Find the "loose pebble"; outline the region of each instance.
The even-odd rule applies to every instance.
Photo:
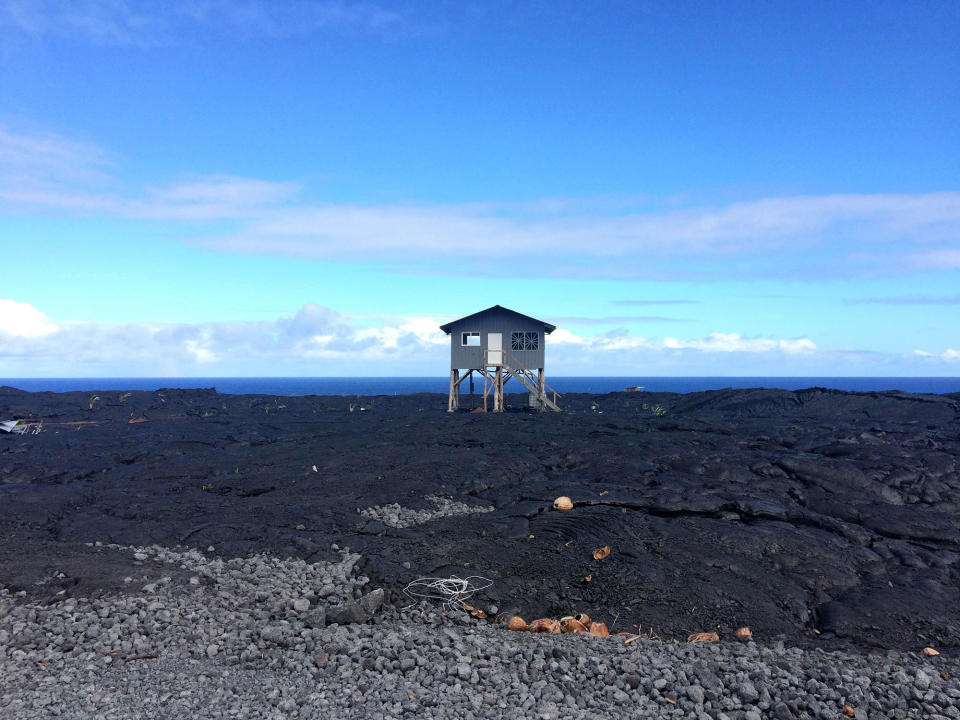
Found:
[[[960,719],[960,690],[954,661],[945,656],[917,668],[917,652],[851,653],[789,648],[780,641],[767,646],[750,640],[692,643],[652,640],[642,636],[628,645],[616,638],[507,631],[505,624],[478,620],[464,612],[390,598],[359,572],[360,555],[338,548],[339,558],[317,563],[261,555],[232,559],[208,556],[198,550],[110,546],[105,551],[128,554],[190,573],[188,584],[165,577],[143,586],[132,584],[126,594],[96,598],[68,597],[51,604],[29,603],[22,592],[0,591],[0,716],[21,718],[178,717],[282,718],[490,718],[521,717],[577,720],[601,717],[668,717],[723,720],[818,718]]]

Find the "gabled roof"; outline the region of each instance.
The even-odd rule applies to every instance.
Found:
[[[498,305],[489,308],[455,320],[440,326],[440,329],[447,334],[451,333],[453,327],[457,324],[492,311],[500,311],[542,324],[546,334],[552,333],[557,327],[532,317]]]

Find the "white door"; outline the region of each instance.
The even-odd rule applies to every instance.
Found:
[[[490,365],[503,365],[502,348],[502,333],[487,333],[487,363]]]

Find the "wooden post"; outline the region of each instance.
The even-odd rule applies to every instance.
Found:
[[[496,369],[495,381],[494,412],[503,412],[503,368],[499,364]]]
[[[448,412],[452,412],[457,409],[456,395],[457,389],[457,384],[458,369],[451,369],[448,401]]]
[[[539,368],[538,371],[538,409],[542,411],[546,409],[545,398],[545,374],[543,368]]]

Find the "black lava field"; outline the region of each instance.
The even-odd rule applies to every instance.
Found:
[[[120,592],[131,569],[123,558],[96,552],[90,542],[193,547],[227,558],[260,552],[316,560],[333,558],[332,544],[362,553],[364,571],[398,606],[410,603],[401,589],[418,576],[481,575],[494,581],[478,600],[529,620],[585,612],[613,627],[679,640],[694,632],[715,631],[725,638],[746,624],[759,642],[778,640],[803,647],[915,649],[929,645],[954,655],[960,647],[960,396],[827,391],[731,390],[685,394],[623,393],[565,396],[560,414],[521,410],[522,396],[509,396],[506,413],[446,413],[446,396],[347,397],[224,395],[211,390],[33,393],[0,387],[0,418],[34,421],[25,434],[0,434],[0,584],[40,601]],[[432,519],[395,528],[369,509],[395,505]],[[430,516],[437,497],[478,511]],[[554,498],[565,495],[575,502],[570,511],[552,510]],[[595,561],[592,552],[609,545],[610,556]]]

